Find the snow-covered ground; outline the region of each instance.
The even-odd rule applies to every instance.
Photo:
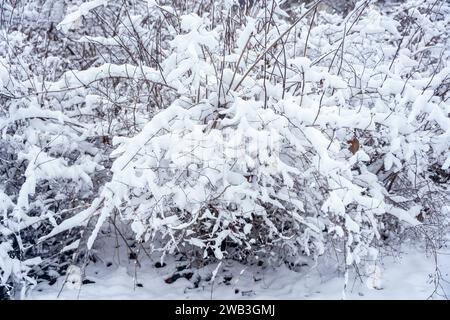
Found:
[[[192,288],[196,273],[189,281],[183,277],[168,285],[164,280],[174,274],[176,268],[186,264],[182,262],[168,261],[167,267],[154,268],[155,261],[143,257],[139,262],[141,266],[137,267],[133,260],[129,261],[124,254],[117,255],[118,251],[104,250],[96,263],[91,263],[86,269],[86,279],[96,283],[83,284],[80,289],[70,284],[62,286],[67,277],[60,277],[56,283],[51,286],[46,283],[39,284],[28,298],[35,299],[236,299],[344,299],[416,299],[440,299],[445,298],[443,293],[450,297],[450,283],[446,282],[450,277],[450,252],[441,252],[438,261],[439,269],[444,280],[441,280],[437,294],[433,294],[435,287],[433,276],[436,271],[434,258],[417,249],[410,248],[398,258],[390,256],[383,257],[379,267],[379,274],[375,290],[353,273],[351,274],[344,294],[344,275],[337,276],[333,265],[322,263],[317,266],[306,266],[297,272],[292,271],[285,267],[272,268],[254,267],[245,267],[234,262],[224,263],[217,268],[217,265],[204,267],[199,273],[202,277],[213,274],[217,270],[213,286],[208,282],[201,282],[199,288]],[[240,275],[230,280],[230,274]],[[190,270],[182,270],[182,275]]]

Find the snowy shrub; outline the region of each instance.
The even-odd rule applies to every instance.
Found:
[[[25,294],[27,286],[37,284],[33,277],[52,278],[59,275],[68,258],[63,252],[64,247],[79,239],[80,231],[78,227],[63,236],[39,243],[38,239],[48,233],[55,226],[81,208],[88,206],[100,179],[95,176],[102,168],[101,162],[105,160],[93,142],[90,126],[73,117],[73,111],[79,102],[75,96],[46,87],[47,81],[59,80],[66,65],[62,57],[65,48],[55,45],[58,41],[51,19],[58,20],[63,16],[62,7],[58,18],[58,4],[53,5],[53,15],[48,18],[47,13],[52,3],[48,0],[42,8],[38,2],[5,4],[4,19],[10,23],[2,23],[0,47],[0,130],[1,134],[0,147],[0,242],[2,246],[0,267],[1,275],[0,286],[6,286],[5,295]],[[44,15],[46,23],[42,21]]]
[[[21,69],[21,61],[31,61],[33,50],[43,55],[46,50],[26,41],[22,32],[8,34],[2,30],[0,76],[2,149],[0,195],[0,232],[2,283],[9,283],[15,261],[59,254],[67,244],[79,251],[92,248],[101,228],[112,218],[129,225],[137,241],[161,257],[182,252],[195,266],[223,259],[296,265],[306,257],[316,261],[324,254],[334,254],[345,269],[364,263],[373,264],[385,243],[394,244],[409,235],[426,239],[429,245],[442,246],[449,215],[450,126],[449,3],[432,1],[387,2],[383,4],[368,0],[340,6],[343,16],[321,2],[296,5],[269,0],[249,3],[228,0],[216,5],[197,1],[132,1],[126,5],[94,0],[71,7],[54,28],[54,53],[52,74],[39,66],[28,72]],[[19,54],[8,51],[13,42],[25,49]],[[71,60],[63,56],[64,48],[71,48]],[[14,273],[22,280],[29,268]],[[13,249],[21,255],[8,255]],[[48,249],[57,242],[61,247]]]

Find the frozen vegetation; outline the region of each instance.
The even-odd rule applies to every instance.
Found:
[[[450,2],[445,0],[364,0],[358,1],[202,0],[73,0],[4,0],[0,5],[0,299],[79,298],[230,298],[349,299],[446,298],[450,293],[449,274],[450,172]]]

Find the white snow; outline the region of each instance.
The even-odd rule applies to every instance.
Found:
[[[92,10],[100,6],[106,6],[109,0],[94,0],[87,2],[83,3],[77,7],[74,11],[69,14],[59,23],[57,27],[63,32],[67,33],[71,29],[78,27],[80,23],[80,19],[87,14]]]
[[[80,270],[74,267],[68,276],[74,283],[66,284],[58,296],[60,289],[67,277],[61,276],[54,285],[39,284],[28,299],[206,299],[343,299],[344,274],[336,271],[336,264],[332,262],[303,266],[297,273],[284,266],[263,268],[252,266],[244,266],[235,262],[225,261],[202,268],[197,274],[213,276],[210,281],[201,283],[200,288],[194,288],[191,282],[182,277],[170,285],[163,281],[174,273],[176,266],[184,263],[171,260],[165,268],[156,268],[152,265],[158,260],[151,261],[143,255],[138,268],[133,261],[127,261],[125,252],[118,256],[118,252],[112,248],[102,251],[99,262],[90,264],[86,270],[86,279],[96,282],[79,286]],[[405,246],[402,257],[385,256],[375,265],[369,266],[365,272],[369,277],[363,281],[353,272],[349,272],[349,279],[345,295],[347,299],[417,299],[421,300],[429,298],[442,299],[444,293],[450,296],[450,283],[441,280],[442,287],[433,295],[435,286],[430,277],[435,273],[434,258],[419,249]],[[439,255],[439,267],[444,278],[449,279],[450,273],[450,256],[448,250]],[[229,274],[235,274],[229,285],[223,284],[223,276]],[[105,267],[106,262],[113,262],[112,266]],[[135,286],[138,282],[142,287]]]
[[[106,0],[80,0],[71,4],[32,0],[5,6],[0,33],[0,295],[5,287],[12,298],[23,296],[38,281],[61,272],[82,249],[98,256],[98,263],[89,263],[87,270],[72,264],[54,285],[40,283],[29,298],[56,297],[61,288],[61,298],[171,298],[401,298],[425,298],[433,293],[433,277],[449,267],[448,254],[442,244],[449,232],[450,104],[450,3],[431,0],[411,0],[400,2],[359,1],[346,16],[322,4],[290,4],[286,13],[280,6],[282,2],[269,0],[267,8],[234,0],[214,2],[195,0],[185,6],[182,1],[130,0],[125,7]],[[176,254],[192,259],[194,280],[180,279],[169,285],[163,282],[181,262],[174,260]],[[438,267],[419,247],[424,237],[440,250]],[[121,228],[127,229],[120,235],[132,244],[112,248],[117,239],[110,238]],[[133,247],[141,261],[129,262],[128,256]],[[200,288],[189,288],[197,276],[204,278]],[[60,271],[40,269],[44,264],[57,264]],[[448,282],[440,281],[438,291],[447,294]],[[166,267],[154,268],[152,259],[169,263]],[[235,277],[229,286],[222,281],[225,273]],[[95,284],[83,282],[85,276]]]

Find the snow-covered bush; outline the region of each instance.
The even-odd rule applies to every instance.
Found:
[[[342,267],[374,262],[385,241],[391,244],[410,234],[411,229],[434,246],[440,246],[449,216],[450,118],[449,3],[432,1],[385,2],[359,1],[343,9],[349,13],[342,17],[321,2],[295,5],[270,0],[247,3],[229,0],[216,5],[197,1],[131,1],[129,5],[93,0],[68,9],[68,14],[55,28],[56,43],[71,50],[74,61],[68,60],[56,49],[53,64],[65,67],[43,77],[38,71],[23,72],[20,61],[31,59],[30,51],[14,57],[8,52],[11,40],[24,42],[23,35],[4,34],[0,68],[2,107],[0,125],[3,134],[0,147],[9,158],[1,160],[0,175],[10,177],[0,182],[1,239],[7,261],[13,237],[27,228],[27,247],[18,240],[18,252],[41,256],[42,245],[64,241],[81,250],[92,247],[101,227],[112,217],[130,226],[136,240],[161,257],[176,253],[185,254],[194,266],[226,258],[248,263],[258,261],[295,265],[307,257],[316,260],[324,254],[336,255]],[[75,52],[85,53],[84,60],[77,60]],[[51,199],[61,202],[55,208]]]
[[[1,134],[0,181],[0,243],[8,243],[9,255],[2,255],[2,270],[9,270],[2,279],[0,285],[18,289],[33,284],[23,277],[23,273],[12,274],[9,267],[20,261],[40,257],[42,262],[27,270],[31,276],[50,280],[64,272],[68,264],[82,262],[85,256],[81,248],[74,257],[74,250],[84,245],[82,235],[86,226],[82,223],[65,233],[44,241],[39,239],[50,232],[57,225],[90,205],[98,190],[109,177],[111,140],[114,135],[134,135],[160,106],[161,96],[169,85],[156,83],[148,67],[123,64],[134,54],[138,55],[143,52],[128,48],[129,29],[126,21],[117,21],[120,37],[107,41],[110,30],[105,30],[95,17],[96,10],[103,9],[104,17],[114,17],[123,6],[117,4],[109,5],[104,1],[69,3],[51,0],[6,2],[2,8],[2,17],[0,43],[0,130]],[[86,34],[96,32],[101,35],[94,39],[88,37],[71,39],[74,26],[78,31]],[[154,29],[155,20],[148,20],[150,29]],[[149,51],[142,59],[150,58],[154,51]],[[7,290],[9,295],[21,290]],[[121,18],[130,11],[121,11]],[[142,5],[132,10],[142,11]],[[109,48],[110,44],[115,50],[112,54]],[[64,19],[64,10],[69,13]],[[138,113],[144,107],[146,112]],[[131,17],[130,24],[135,22]]]
[[[97,175],[103,169],[102,162],[108,159],[100,154],[93,127],[74,117],[73,110],[77,109],[80,100],[74,89],[70,94],[47,83],[58,80],[69,65],[64,60],[65,47],[61,45],[54,25],[63,18],[63,3],[53,1],[17,2],[2,6],[2,26],[0,38],[0,151],[0,242],[2,249],[0,256],[0,264],[2,295],[9,296],[19,293],[25,294],[27,287],[36,283],[33,277],[51,279],[61,274],[70,258],[63,249],[80,238],[80,229],[76,228],[65,234],[45,242],[38,242],[39,238],[50,232],[52,228],[81,209],[89,205],[96,190],[103,179]],[[72,61],[70,65],[77,65],[77,61]]]
[[[428,130],[420,131],[407,103],[432,98],[434,87],[415,88],[430,81],[423,74],[419,81],[401,79],[416,64],[410,56],[410,48],[400,51],[396,42],[407,36],[393,15],[384,15],[367,1],[361,3],[345,18],[314,12],[315,20],[300,19],[291,26],[284,21],[284,12],[274,3],[263,9],[255,7],[251,16],[244,16],[232,6],[224,9],[244,21],[232,30],[213,24],[210,19],[190,13],[179,16],[179,32],[170,43],[170,52],[162,62],[163,77],[180,95],[169,107],[158,114],[134,138],[114,138],[116,160],[112,167],[113,176],[102,192],[99,227],[115,209],[123,219],[131,221],[138,239],[148,242],[153,249],[169,253],[181,251],[202,257],[245,259],[249,256],[281,256],[321,255],[335,238],[344,242],[347,265],[358,261],[372,251],[381,232],[389,232],[382,225],[404,220],[408,225],[419,225],[416,216],[429,209],[425,202],[435,198],[422,195],[413,198],[393,192],[395,183],[414,183],[409,192],[439,192],[439,190],[422,190],[417,181],[427,181],[425,165],[430,165],[428,152],[431,147],[443,167],[449,142],[444,137],[431,141],[422,137],[430,135]],[[436,105],[412,107],[416,114],[441,113],[434,129],[447,135],[447,118],[439,103],[443,99],[437,96]],[[400,60],[394,73],[390,67],[396,58]],[[309,37],[309,42],[299,50],[294,42],[305,43]],[[382,48],[376,44],[391,39]],[[322,23],[331,18],[333,24]],[[440,78],[447,76],[445,68]],[[409,96],[401,97],[404,90]]]

